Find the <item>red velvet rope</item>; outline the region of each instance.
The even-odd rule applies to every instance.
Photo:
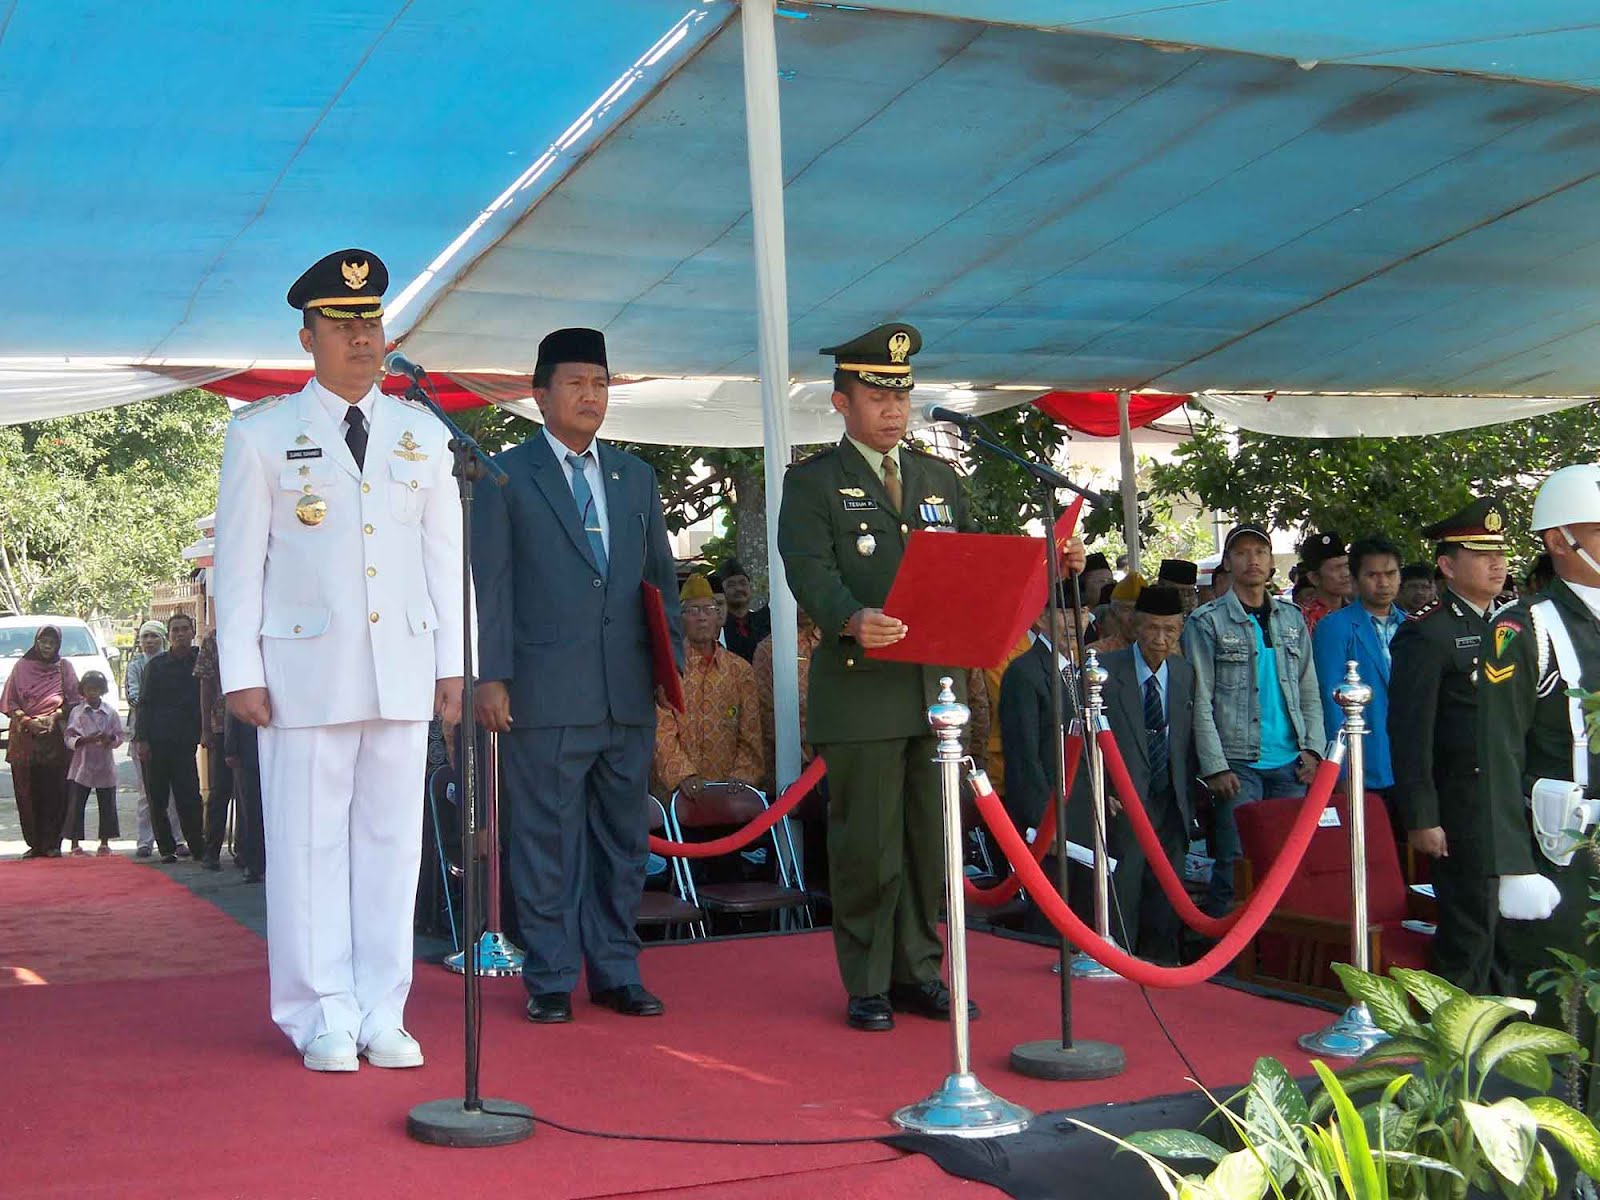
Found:
[[[649,837],[649,850],[662,855],[687,858],[702,858],[715,857],[743,849],[769,830],[792,811],[797,804],[807,796],[826,772],[825,761],[818,755],[770,807],[742,828],[723,837],[706,842],[688,843],[672,842],[653,835]]]
[[[1342,764],[1340,760],[1325,760],[1320,766],[1279,857],[1269,869],[1233,927],[1209,952],[1192,964],[1177,968],[1160,967],[1136,958],[1098,937],[1090,927],[1084,924],[1053,889],[1021,836],[1014,828],[992,788],[975,789],[978,810],[1035,903],[1060,933],[1098,962],[1127,979],[1149,987],[1180,988],[1204,981],[1225,967],[1254,936],[1280,900],[1312,839],[1321,813],[1330,798]]]
[[[1178,915],[1190,928],[1211,938],[1222,938],[1238,921],[1243,909],[1238,907],[1222,918],[1211,917],[1197,908],[1168,860],[1158,834],[1142,804],[1115,739],[1110,730],[1102,730],[1098,735],[1108,779],[1114,787],[1139,843],[1163,891]]]
[[[1016,896],[1022,887],[1021,881],[1014,872],[1001,882],[988,888],[980,888],[969,879],[964,879],[964,894],[967,902],[982,907],[994,907],[1008,902]],[[1055,837],[1057,804],[1053,795],[1047,803],[1044,813],[1029,849],[1035,862],[1042,863],[1043,859],[1052,849]],[[1066,791],[1069,795],[1082,757],[1083,742],[1074,736],[1066,739]]]

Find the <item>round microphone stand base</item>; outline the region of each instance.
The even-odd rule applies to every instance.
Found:
[[[1348,1008],[1336,1021],[1319,1031],[1301,1036],[1298,1040],[1300,1047],[1309,1053],[1325,1056],[1347,1058],[1359,1058],[1390,1036],[1374,1024],[1365,1003],[1356,1003]]]
[[[996,1096],[971,1073],[949,1075],[937,1091],[925,1099],[897,1110],[892,1118],[895,1125],[910,1132],[975,1139],[1002,1136],[1021,1132],[1033,1117],[1030,1111]]]
[[[481,936],[478,943],[478,975],[489,977],[508,977],[520,975],[525,955],[502,932],[486,931]],[[465,951],[458,951],[444,958],[443,965],[449,970],[458,974],[465,974]]]
[[[1113,970],[1104,966],[1088,955],[1080,951],[1075,954],[1071,962],[1071,970],[1073,979],[1094,980],[1114,980],[1122,978]]]
[[[1077,1040],[1069,1047],[1056,1038],[1019,1044],[1010,1053],[1010,1067],[1018,1073],[1032,1078],[1061,1081],[1103,1079],[1121,1074],[1126,1068],[1125,1054],[1121,1047],[1105,1042]]]
[[[532,1111],[514,1101],[485,1098],[480,1101],[481,1108],[469,1109],[461,1098],[428,1101],[413,1108],[407,1116],[407,1133],[415,1140],[430,1144],[462,1148],[475,1148],[507,1145],[522,1141],[532,1136],[535,1129]]]

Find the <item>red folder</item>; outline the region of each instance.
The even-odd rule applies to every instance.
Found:
[[[990,669],[1000,665],[1044,607],[1046,589],[1046,544],[1043,538],[918,530],[912,533],[883,610],[908,625],[908,635],[895,645],[865,651],[872,658],[942,666]]]
[[[649,637],[654,684],[664,690],[669,705],[681,714],[687,711],[681,680],[673,650],[671,635],[661,590],[648,581],[642,581],[640,590],[642,609]]]

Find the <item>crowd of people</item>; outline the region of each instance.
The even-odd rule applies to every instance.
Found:
[[[252,878],[265,871],[272,1017],[314,1072],[421,1066],[424,1052],[403,1024],[410,982],[428,723],[460,721],[467,621],[476,620],[476,722],[498,736],[506,876],[524,959],[527,1019],[543,1026],[575,1021],[573,992],[631,1018],[660,1016],[666,1004],[643,985],[636,923],[647,872],[651,802],[723,788],[775,788],[773,661],[772,619],[737,560],[679,579],[655,477],[644,461],[600,439],[611,376],[605,336],[595,329],[559,329],[540,341],[531,387],[544,427],[493,461],[502,478],[477,482],[471,544],[465,544],[447,430],[423,405],[379,392],[387,269],[372,252],[349,248],[313,263],[287,293],[316,372],[303,391],[249,405],[229,425],[218,500],[214,631],[199,646],[188,615],[142,629],[125,730],[96,679],[77,680],[59,654],[59,632],[45,629],[0,696],[13,727],[9,752],[31,857],[57,855],[64,835],[80,850],[88,794],[99,798],[101,846],[116,836],[113,749],[130,739],[148,803],[139,846],[174,863],[184,842],[201,866],[217,869],[230,802]],[[1576,751],[1557,769],[1582,720],[1563,697],[1600,680],[1600,473],[1534,513],[1547,555],[1527,583],[1544,598],[1496,616],[1507,595],[1505,515],[1490,496],[1420,532],[1436,544],[1433,565],[1411,564],[1384,538],[1315,533],[1280,581],[1268,529],[1246,521],[1229,531],[1209,579],[1191,561],[1167,560],[1149,583],[1070,539],[1060,549],[1066,582],[997,669],[973,672],[873,655],[911,632],[882,608],[914,532],[977,532],[957,470],[906,439],[920,331],[896,321],[829,348],[842,439],[786,471],[776,541],[801,617],[796,642],[804,755],[827,763],[825,872],[845,1023],[867,1033],[893,1030],[897,1014],[950,1018],[938,921],[945,887],[940,792],[927,713],[946,675],[973,712],[968,747],[995,780],[1017,825],[1033,834],[1062,782],[1051,696],[1056,681],[1080,698],[1088,650],[1105,670],[1104,713],[1171,865],[1179,867],[1204,810],[1213,914],[1232,905],[1239,806],[1303,794],[1341,720],[1334,693],[1352,660],[1374,693],[1365,785],[1391,805],[1398,832],[1439,866],[1440,968],[1476,991],[1503,965],[1496,919],[1545,923],[1575,882],[1534,861],[1521,796],[1523,751],[1582,801],[1590,762]],[[1108,845],[1118,860],[1115,937],[1162,962],[1179,956],[1178,924],[1115,803]],[[1068,837],[1091,843],[1082,802],[1072,804]],[[471,563],[475,611],[462,605],[462,560]],[[202,806],[196,752],[203,744],[211,775]],[[1577,614],[1588,622],[1564,640],[1547,632]],[[1479,774],[1507,794],[1479,798]]]
[[[196,622],[188,613],[176,613],[167,624],[153,620],[143,623],[123,678],[127,719],[108,698],[110,683],[100,671],[88,671],[79,679],[71,661],[61,655],[61,632],[53,625],[43,625],[9,677],[0,702],[11,723],[7,751],[28,860],[61,856],[85,856],[87,805],[92,795],[98,810],[96,857],[112,855],[111,840],[121,838],[116,749],[129,745],[137,791],[135,856],[171,864],[183,859],[217,872],[231,835],[234,858],[250,883],[264,877],[264,845],[260,832],[259,786],[253,766],[253,729],[225,718],[218,691],[214,634],[195,647]],[[198,770],[202,727],[219,731],[205,738],[210,798],[203,809]],[[240,799],[230,831],[230,805],[235,794]],[[210,724],[204,723],[203,699],[210,703]]]

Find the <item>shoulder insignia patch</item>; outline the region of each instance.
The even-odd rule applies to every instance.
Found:
[[[1439,609],[1442,603],[1440,599],[1436,599],[1409,615],[1409,620],[1420,620],[1430,615]]]
[[[287,395],[276,395],[262,398],[240,409],[235,415],[235,419],[241,420],[256,416],[273,408],[286,399]]]
[[[1495,624],[1493,631],[1493,641],[1494,653],[1497,658],[1503,656],[1507,648],[1519,633],[1523,632],[1523,627],[1515,621],[1503,620]]]
[[[1509,663],[1499,667],[1487,664],[1482,667],[1484,676],[1491,684],[1501,684],[1511,679],[1514,673],[1516,664]]]
[[[790,467],[804,466],[821,460],[828,456],[836,453],[839,447],[837,443],[833,443],[791,464]]]
[[[403,395],[397,395],[392,398],[403,404],[418,411],[432,415],[432,410],[422,403]]]

